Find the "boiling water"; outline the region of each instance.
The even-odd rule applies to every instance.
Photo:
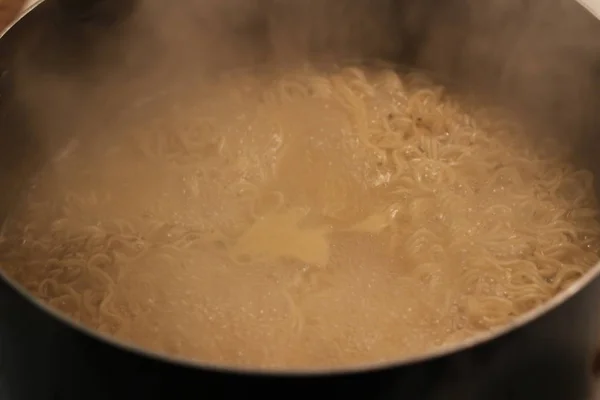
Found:
[[[401,76],[392,71],[348,68],[326,74],[310,68],[282,75],[260,75],[247,72],[227,75],[201,96],[181,96],[173,107],[144,120],[131,119],[118,130],[76,138],[42,170],[5,226],[0,263],[2,269],[36,296],[82,324],[145,348],[182,357],[223,364],[273,368],[312,368],[353,365],[414,356],[500,326],[551,298],[598,261],[599,227],[591,173],[571,167],[558,153],[536,151],[517,127],[487,113],[470,113],[421,75]]]

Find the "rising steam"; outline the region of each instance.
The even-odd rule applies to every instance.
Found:
[[[599,122],[596,110],[600,104],[596,89],[599,85],[600,23],[573,0],[541,1],[535,0],[179,0],[48,0],[3,40],[2,62],[9,74],[4,79],[11,79],[11,95],[4,91],[4,101],[17,98],[44,149],[61,142],[53,139],[60,132],[96,132],[99,121],[109,121],[118,110],[169,88],[183,86],[191,79],[197,80],[227,68],[258,63],[275,64],[294,64],[308,59],[331,60],[377,58],[428,70],[460,89],[468,89],[492,102],[497,102],[519,113],[536,127],[531,132],[564,136],[578,148],[586,149],[582,157],[594,156],[598,147],[592,139]]]

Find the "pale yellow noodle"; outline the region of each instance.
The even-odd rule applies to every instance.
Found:
[[[569,164],[564,149],[540,148],[539,143],[529,142],[521,127],[497,110],[469,110],[422,74],[400,74],[389,68],[348,67],[327,73],[307,65],[301,71],[267,74],[241,70],[214,81],[215,86],[176,101],[163,115],[146,115],[108,143],[123,152],[121,157],[105,151],[89,162],[79,147],[58,162],[65,179],[60,193],[35,188],[25,195],[23,208],[10,217],[0,238],[0,267],[46,303],[82,323],[118,338],[189,358],[233,364],[300,367],[335,366],[400,358],[425,352],[501,326],[544,303],[581,277],[600,259],[600,226],[593,174]],[[273,234],[251,237],[252,229],[270,218],[293,226],[273,227]],[[267,246],[277,249],[301,248],[302,252],[251,252],[251,244]]]

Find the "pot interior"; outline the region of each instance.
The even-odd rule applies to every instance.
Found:
[[[550,139],[559,140],[573,165],[600,174],[596,157],[600,144],[597,140],[600,72],[600,23],[573,0],[549,2],[523,1],[427,0],[423,1],[361,0],[350,2],[295,0],[284,2],[266,0],[180,1],[173,3],[158,0],[92,1],[47,0],[39,5],[5,34],[0,43],[0,183],[3,189],[0,198],[0,219],[5,219],[22,201],[23,191],[40,168],[70,149],[75,140],[85,141],[117,135],[127,124],[160,115],[173,106],[173,98],[189,95],[192,87],[198,97],[212,95],[202,82],[210,82],[227,70],[294,70],[309,63],[324,68],[362,61],[392,64],[403,70],[426,71],[435,81],[444,84],[450,93],[471,106],[484,104],[504,109],[524,126],[530,143],[542,145]]]

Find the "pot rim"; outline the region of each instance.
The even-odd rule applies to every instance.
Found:
[[[75,321],[34,297],[20,284],[7,277],[4,272],[0,270],[0,279],[36,308],[76,331],[117,349],[142,357],[191,369],[199,369],[221,373],[286,378],[302,378],[336,376],[351,374],[374,372],[388,369],[404,367],[430,361],[459,353],[495,340],[529,324],[554,310],[569,300],[588,286],[600,276],[600,261],[569,287],[558,294],[542,305],[531,310],[515,318],[512,322],[497,329],[477,334],[456,344],[441,347],[426,353],[404,359],[362,363],[344,367],[283,369],[278,369],[259,367],[244,367],[224,364],[212,363],[178,357],[145,349],[134,344],[121,341],[105,333],[101,333]],[[35,0],[11,23],[0,32],[0,41],[17,24],[46,0]]]

